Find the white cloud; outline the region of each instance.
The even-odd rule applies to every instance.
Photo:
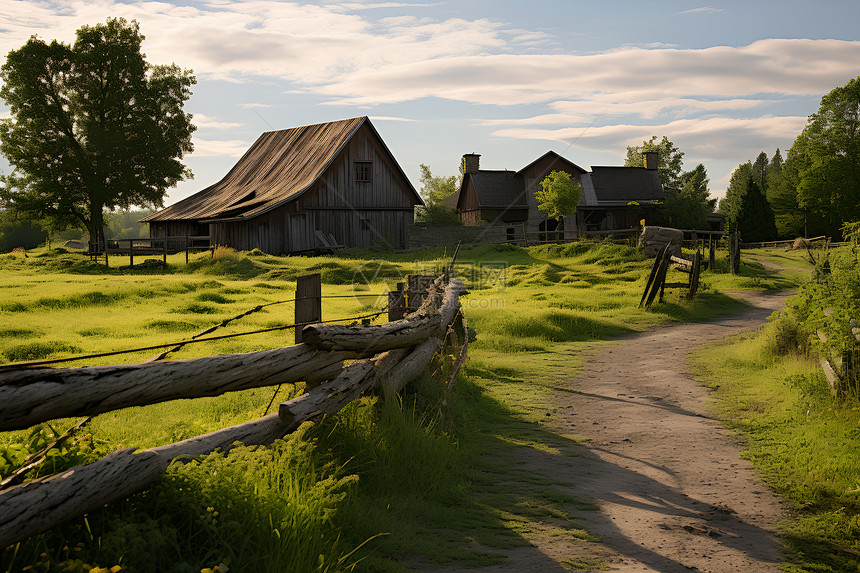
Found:
[[[414,119],[391,116],[370,116],[371,121],[385,121],[406,122],[412,122],[417,121]]]
[[[193,116],[192,123],[199,128],[218,129],[231,129],[241,127],[245,124],[239,123],[218,121],[216,119],[206,115],[198,113],[194,113]]]
[[[703,6],[705,7],[700,7],[681,11],[676,14],[684,14],[707,13],[716,13],[725,11],[722,9],[715,8],[711,6]]]
[[[249,149],[252,143],[241,140],[210,140],[197,137],[193,137],[193,142],[194,148],[193,157],[197,158],[202,157],[217,157],[221,156],[234,157],[240,157]]]
[[[267,108],[274,107],[270,104],[256,103],[240,103],[239,106],[244,109],[248,109]]]
[[[314,89],[345,104],[362,105],[408,101],[430,96],[483,104],[506,105],[553,102],[566,99],[590,100],[598,94],[622,94],[628,100],[665,100],[675,98],[746,98],[758,94],[781,94],[798,95],[821,94],[857,75],[856,61],[860,58],[860,41],[820,40],[773,40],[761,40],[743,47],[720,46],[698,50],[669,48],[661,49],[626,48],[589,55],[514,55],[510,54],[454,56],[359,70],[342,76]]]
[[[617,152],[629,146],[640,144],[655,134],[664,134],[689,155],[698,158],[721,159],[733,159],[756,155],[759,151],[772,147],[774,141],[793,141],[807,121],[806,117],[784,116],[747,119],[723,118],[699,119],[683,119],[663,124],[641,125],[611,125],[599,127],[566,127],[550,129],[516,127],[496,130],[492,135],[520,139],[538,139],[560,142],[576,148]]]

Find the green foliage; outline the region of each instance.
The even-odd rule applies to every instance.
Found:
[[[680,151],[665,135],[658,143],[656,134],[649,140],[644,142],[639,146],[628,146],[624,166],[643,167],[642,152],[658,152],[658,165],[659,175],[663,184],[664,188],[681,189],[684,183],[682,172],[682,167],[684,152]]]
[[[0,209],[0,252],[6,252],[18,247],[22,247],[26,249],[31,249],[44,243],[48,236],[38,223],[19,219],[7,210]]]
[[[10,108],[12,118],[0,121],[0,148],[15,170],[3,179],[2,197],[11,209],[30,218],[51,220],[51,226],[58,230],[71,225],[81,225],[89,231],[91,240],[102,239],[104,210],[127,209],[134,205],[160,205],[167,189],[191,174],[180,161],[183,155],[192,151],[191,136],[194,128],[182,105],[190,96],[195,77],[175,66],[150,66],[139,49],[144,38],[136,21],[130,23],[121,18],[78,29],[74,46],[54,41],[49,44],[33,36],[24,46],[9,53],[0,72],[3,84],[0,94]]]
[[[420,177],[421,185],[420,193],[425,205],[416,207],[416,221],[431,224],[459,224],[459,219],[456,210],[444,204],[444,200],[453,195],[457,190],[459,183],[459,178],[455,176],[433,176],[428,165],[420,164],[421,173]]]
[[[777,187],[769,191],[769,198],[774,206],[781,233],[785,236],[796,234],[802,229],[805,236],[823,234],[836,236],[843,222],[860,219],[860,112],[860,77],[848,81],[846,85],[836,88],[822,98],[818,112],[811,115],[807,124],[790,149],[781,171],[782,175]]]
[[[684,172],[682,177],[683,186],[680,192],[671,188],[665,189],[666,199],[664,205],[665,214],[669,226],[682,229],[709,229],[707,218],[714,210],[717,200],[710,198],[709,183],[706,170],[703,164],[698,164],[692,171]]]
[[[563,171],[552,171],[540,182],[539,189],[534,190],[539,209],[547,213],[550,218],[560,219],[565,216],[574,214],[578,204],[581,184],[571,178],[569,174]]]
[[[748,162],[738,166],[732,174],[726,195],[720,206],[726,217],[726,226],[731,231],[739,231],[743,241],[751,242],[772,240],[776,238],[776,227],[773,212],[761,188],[753,176],[753,165]]]

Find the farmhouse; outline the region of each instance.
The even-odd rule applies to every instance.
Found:
[[[646,210],[665,198],[657,167],[657,153],[645,153],[644,167],[595,167],[589,172],[551,150],[517,172],[506,170],[482,170],[479,166],[479,154],[464,154],[464,174],[459,191],[446,200],[447,205],[456,209],[462,222],[467,225],[487,224],[486,240],[529,241],[549,241],[575,238],[580,231],[606,231],[626,229],[636,225]],[[576,215],[557,220],[538,209],[534,194],[543,179],[553,170],[563,171],[582,184]]]
[[[415,205],[422,204],[422,200],[367,117],[360,117],[263,133],[225,177],[213,185],[163,210],[140,220],[150,223],[150,237],[210,236],[213,243],[243,250],[259,249],[270,254],[299,253],[329,248],[334,244],[350,247],[368,247],[374,242],[384,242],[395,248],[406,248]]]

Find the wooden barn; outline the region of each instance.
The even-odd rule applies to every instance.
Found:
[[[300,253],[326,249],[333,243],[349,247],[366,247],[377,241],[398,249],[406,247],[415,205],[422,204],[422,200],[367,117],[349,119],[263,133],[225,177],[213,185],[163,210],[140,220],[150,223],[150,237],[210,236],[213,243],[243,250],[259,249],[270,254]]]

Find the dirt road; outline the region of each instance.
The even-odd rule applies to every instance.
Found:
[[[709,393],[688,374],[685,357],[696,346],[758,327],[773,310],[783,307],[783,296],[747,295],[754,306],[742,313],[704,324],[688,324],[659,328],[606,347],[587,360],[583,372],[568,381],[566,390],[560,393],[554,424],[557,430],[590,438],[562,456],[528,455],[521,462],[539,475],[556,477],[562,491],[599,505],[599,511],[574,511],[582,527],[602,538],[602,545],[539,535],[529,538],[533,546],[507,551],[508,563],[480,570],[557,572],[598,558],[612,570],[628,572],[652,571],[753,572],[776,571],[779,554],[773,531],[782,514],[780,503],[758,477],[750,463],[740,457],[741,444],[704,408]]]

